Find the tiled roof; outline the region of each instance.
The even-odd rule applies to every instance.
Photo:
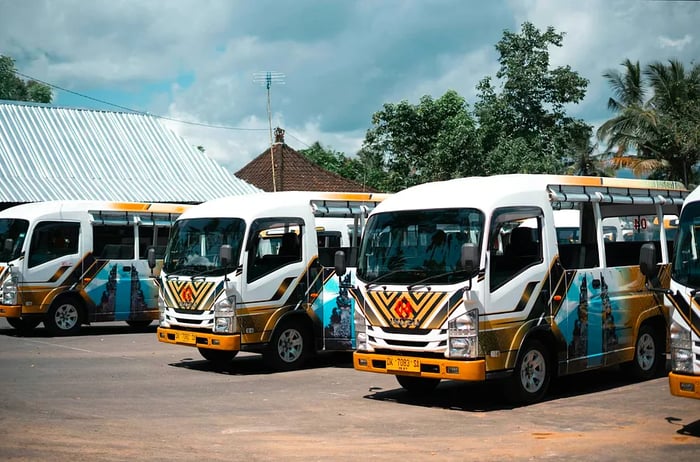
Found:
[[[224,196],[259,192],[258,188],[236,177],[160,123],[159,119],[144,114],[63,108],[47,105],[0,101],[0,203],[16,203],[68,199],[131,201],[142,202],[177,202],[196,203]]]
[[[283,142],[278,142],[272,145],[273,153],[272,157],[269,148],[237,172],[236,176],[252,184],[265,191],[274,192],[272,177],[272,158],[274,157],[275,169],[275,186],[277,191],[318,191],[341,192],[378,192],[374,189],[324,169],[306,158]]]

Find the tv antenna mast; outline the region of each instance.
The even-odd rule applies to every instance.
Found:
[[[272,169],[272,175],[273,191],[276,192],[276,181],[274,155],[274,143],[271,119],[271,87],[273,83],[283,85],[285,76],[282,72],[268,71],[264,72],[257,72],[253,74],[253,81],[265,86],[267,91],[267,110],[269,127],[270,145],[270,150]]]

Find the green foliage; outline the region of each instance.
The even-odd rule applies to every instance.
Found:
[[[359,183],[374,187],[376,186],[366,180],[368,174],[367,167],[359,158],[351,158],[340,152],[325,148],[318,142],[315,142],[312,146],[299,152],[311,161],[331,172],[333,172],[345,178],[351,179]]]
[[[607,144],[608,151],[614,152],[615,165],[633,168],[636,174],[681,181],[685,183],[695,182],[693,168],[700,159],[700,65],[695,65],[687,72],[683,63],[670,59],[667,64],[656,62],[650,64],[642,71],[639,62],[633,63],[628,59],[622,63],[623,71],[609,70],[603,74],[610,84],[614,97],[610,98],[608,106],[616,114],[599,128],[598,137]]]
[[[9,100],[38,102],[41,103],[50,103],[52,100],[52,92],[50,87],[41,83],[31,80],[25,82],[16,75],[15,62],[11,57],[0,55],[0,99]]]
[[[397,104],[388,103],[371,117],[373,126],[367,132],[359,158],[368,160],[373,169],[371,176],[373,181],[379,171],[384,173],[383,178],[377,178],[380,183],[375,187],[387,191],[396,191],[421,183],[483,173],[483,163],[476,145],[476,130],[474,121],[463,98],[454,91],[450,90],[436,100],[424,95],[416,106],[404,101]]]
[[[578,103],[583,99],[588,82],[568,66],[558,67],[550,70],[548,47],[562,45],[564,34],[558,33],[550,26],[543,34],[530,23],[525,22],[520,33],[505,31],[503,37],[496,45],[501,66],[495,77],[501,82],[499,93],[488,75],[478,85],[478,100],[475,106],[475,114],[479,124],[479,143],[487,159],[487,174],[512,173],[556,173],[561,171],[584,144],[588,150],[588,137],[591,128],[582,121],[567,117],[565,105]]]

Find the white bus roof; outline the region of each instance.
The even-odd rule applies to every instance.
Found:
[[[274,217],[312,214],[316,216],[339,217],[350,217],[361,213],[366,214],[387,196],[386,194],[368,193],[347,193],[292,191],[270,192],[257,193],[241,196],[231,196],[208,201],[193,207],[182,215],[180,219],[197,218],[224,217],[239,218],[249,220],[265,216]]]
[[[30,220],[55,217],[59,218],[65,214],[75,214],[94,212],[108,212],[112,214],[120,213],[143,214],[169,214],[178,215],[185,211],[190,205],[162,203],[119,202],[102,201],[50,201],[22,204],[0,211],[0,218],[20,218]]]
[[[410,210],[448,208],[471,206],[483,209],[491,209],[505,202],[514,205],[536,205],[549,200],[559,202],[562,208],[572,208],[576,202],[643,203],[683,204],[683,197],[688,194],[686,188],[680,182],[616,178],[529,174],[513,174],[484,177],[471,177],[424,184],[406,189],[389,197],[376,208],[375,212],[395,210]]]

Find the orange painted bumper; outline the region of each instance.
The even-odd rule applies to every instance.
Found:
[[[353,355],[353,365],[356,370],[370,372],[400,375],[407,375],[419,377],[432,378],[467,381],[484,381],[486,376],[486,360],[473,360],[467,361],[438,358],[410,357],[411,359],[420,361],[419,372],[413,371],[392,370],[387,368],[387,359],[393,359],[395,364],[397,359],[402,359],[407,357],[361,352],[356,351]]]

